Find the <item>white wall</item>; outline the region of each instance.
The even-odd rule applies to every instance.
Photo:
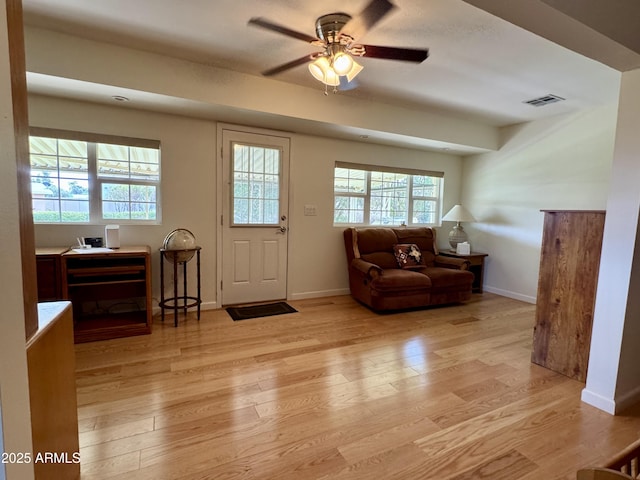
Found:
[[[445,172],[444,183],[444,208],[450,208],[460,196],[461,161],[459,157],[437,153],[321,138],[297,134],[292,141],[291,186],[290,266],[290,297],[294,299],[328,295],[349,293],[346,259],[342,234],[344,227],[333,227],[333,169],[336,161],[401,167],[441,171]],[[304,216],[304,204],[317,205],[318,216]],[[446,233],[440,236],[440,244],[447,244]]]
[[[583,400],[610,413],[615,413],[640,400],[640,364],[637,345],[640,338],[640,294],[640,278],[639,274],[640,258],[640,233],[638,226],[640,203],[640,137],[638,133],[638,113],[640,109],[640,70],[623,73],[611,186],[607,203],[607,210],[595,308],[587,381],[582,396]]]
[[[503,129],[503,146],[499,151],[465,158],[463,162],[463,188],[462,202],[475,216],[479,223],[465,225],[473,249],[488,253],[485,277],[485,290],[534,303],[536,297],[543,218],[542,209],[605,209],[609,185],[616,125],[617,105],[611,106],[509,127]]]
[[[149,245],[152,250],[153,293],[155,306],[159,298],[159,250],[167,233],[176,228],[186,228],[192,231],[202,249],[202,278],[206,280],[202,292],[204,308],[214,306],[215,298],[215,227],[216,135],[215,124],[206,121],[129,109],[61,100],[47,97],[29,96],[30,126],[64,129],[160,140],[162,168],[161,176],[162,204],[162,225],[135,226],[131,225],[121,225],[120,230],[121,243],[131,245]],[[36,247],[73,245],[77,236],[104,236],[104,226],[35,225]],[[167,270],[165,278],[171,277]],[[189,284],[195,286],[195,280]]]
[[[216,164],[218,160],[216,140],[216,122],[151,112],[31,95],[29,99],[30,121],[32,126],[75,130],[161,140],[162,155],[162,225],[145,226],[121,225],[121,240],[123,244],[147,244],[153,248],[153,288],[155,305],[159,297],[159,258],[158,251],[166,234],[175,228],[183,227],[192,230],[202,248],[202,288],[203,308],[220,308],[216,296]],[[341,227],[333,227],[333,168],[335,160],[445,171],[444,209],[452,206],[460,196],[461,159],[456,156],[409,149],[303,135],[292,133],[290,177],[290,237],[288,274],[290,299],[313,297],[348,293],[348,281]],[[76,236],[103,236],[104,226],[35,225],[37,247],[72,245]],[[304,216],[304,204],[317,205],[318,216]]]
[[[616,125],[616,106],[504,128],[504,147],[498,152],[465,158],[430,152],[297,134],[292,134],[291,158],[289,299],[348,293],[348,285],[340,227],[333,227],[332,175],[335,161],[392,165],[445,171],[444,211],[461,200],[478,219],[478,223],[465,225],[474,250],[488,252],[485,285],[486,290],[531,302],[535,302],[543,215],[540,209],[605,209]],[[149,244],[153,250],[154,300],[159,298],[158,249],[168,231],[181,227],[192,229],[203,249],[202,258],[203,299],[205,308],[219,307],[216,297],[216,163],[216,122],[113,106],[107,106],[32,95],[30,99],[30,123],[35,126],[87,131],[109,134],[158,139],[162,142],[162,169],[163,224],[156,226],[121,226],[122,242],[130,244]],[[77,236],[103,235],[103,226],[37,226],[36,230],[36,246],[55,246],[72,244]],[[445,247],[450,223],[439,229],[439,245]],[[317,205],[318,216],[304,216],[304,204]]]

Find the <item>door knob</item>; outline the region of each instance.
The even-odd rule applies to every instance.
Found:
[[[285,226],[280,226],[279,229],[279,233],[286,233],[287,229],[287,227]]]

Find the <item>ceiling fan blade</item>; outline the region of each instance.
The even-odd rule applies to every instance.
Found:
[[[271,76],[306,63],[316,58],[317,54],[315,53],[297,59],[281,65],[262,72],[262,75],[267,76]]]
[[[429,57],[429,49],[422,49],[404,48],[380,46],[366,45],[362,45],[365,50],[364,57],[376,58],[421,63]]]
[[[249,20],[248,24],[259,27],[269,30],[310,43],[320,41],[317,38],[288,28],[284,26],[276,24],[272,22],[261,17],[254,17]]]
[[[340,35],[347,35],[355,40],[361,37],[377,23],[396,6],[388,0],[372,0],[359,14],[348,21],[340,31]]]

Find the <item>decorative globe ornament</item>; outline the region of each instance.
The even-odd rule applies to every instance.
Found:
[[[165,257],[169,260],[174,262],[183,263],[188,262],[194,256],[196,244],[194,235],[187,229],[180,228],[172,231],[165,238],[163,244],[163,248],[165,251]]]

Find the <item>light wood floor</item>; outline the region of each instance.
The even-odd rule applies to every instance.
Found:
[[[224,310],[203,312],[200,323],[191,315],[175,329],[171,317],[162,324],[157,318],[152,335],[76,345],[82,479],[275,479],[369,479],[507,479],[530,480],[574,479],[577,468],[598,464],[640,436],[640,407],[615,418],[579,401],[582,384],[530,363],[534,306],[487,293],[475,296],[467,305],[382,315],[376,315],[347,296],[289,302],[299,313],[233,322]]]

